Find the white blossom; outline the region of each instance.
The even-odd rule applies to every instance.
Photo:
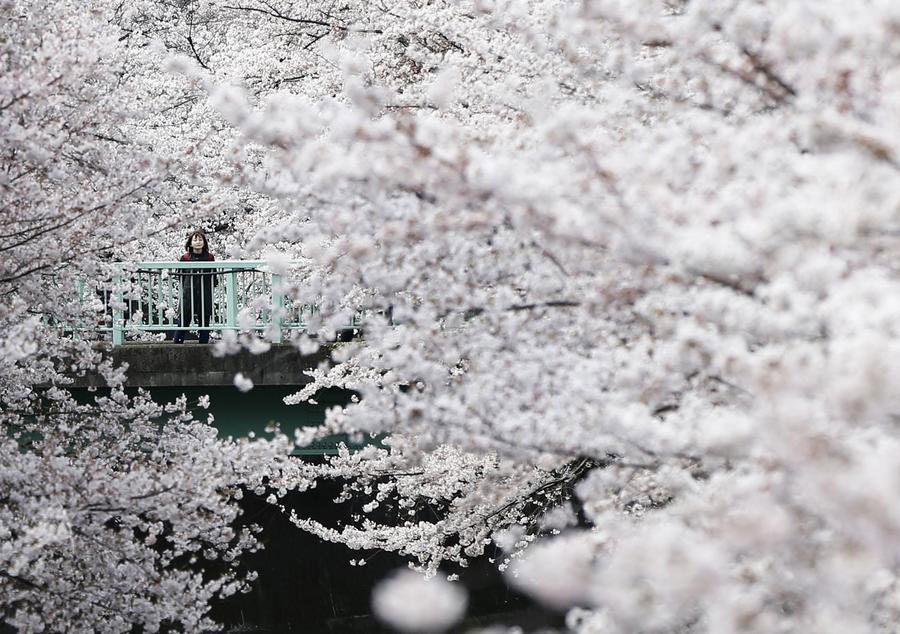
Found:
[[[254,385],[251,379],[250,379],[240,372],[235,374],[233,382],[236,388],[242,392],[247,392],[253,389]]]
[[[324,465],[283,467],[281,487],[303,489],[315,478],[345,482],[342,498],[361,497],[367,512],[337,528],[293,514],[297,527],[352,548],[398,551],[429,573],[488,553],[506,571],[521,565],[523,587],[557,606],[575,603],[568,625],[582,632],[890,632],[900,620],[896,592],[897,378],[900,374],[900,286],[897,279],[900,17],[896,1],[665,0],[394,2],[390,8],[354,0],[326,16],[317,2],[171,5],[130,0],[115,8],[98,3],[3,3],[5,72],[0,81],[0,208],[5,210],[0,266],[3,428],[51,434],[42,446],[2,445],[4,487],[19,493],[56,485],[49,504],[29,495],[3,505],[0,526],[26,526],[0,561],[21,571],[90,570],[107,585],[147,592],[146,578],[160,566],[169,581],[148,608],[106,612],[84,599],[87,628],[152,630],[168,619],[197,631],[213,589],[166,567],[146,546],[101,528],[110,517],[79,507],[75,474],[90,473],[88,504],[152,494],[172,459],[186,486],[153,496],[126,520],[148,535],[140,510],[160,507],[160,521],[174,522],[173,559],[203,530],[233,518],[227,465],[237,454],[250,490],[267,491],[249,456],[276,459],[260,440],[220,443],[177,402],[164,435],[147,422],[159,407],[120,392],[83,411],[65,394],[63,367],[100,371],[114,387],[126,376],[92,347],[61,336],[49,323],[110,323],[66,294],[85,275],[99,285],[114,272],[107,259],[175,259],[183,245],[182,225],[215,225],[216,252],[253,260],[273,252],[292,305],[315,304],[298,348],[309,353],[361,310],[363,341],[332,347],[332,363],[308,371],[312,381],[284,402],[307,403],[324,387],[354,390],[352,402],[330,408],[322,425],[297,431],[300,445],[338,433],[381,443],[357,451],[345,446]],[[84,588],[66,588],[55,604],[24,582],[3,579],[3,594],[25,606],[11,624],[22,629],[72,629],[61,607]],[[105,538],[138,558],[124,581],[89,547],[61,551],[66,533],[81,546]],[[270,309],[271,298],[262,297],[239,314],[240,334],[224,332],[217,354],[257,346],[255,311]],[[138,461],[127,478],[116,459],[97,460],[87,414],[102,422],[101,438],[122,438],[104,453]],[[222,535],[214,554],[234,560],[253,540]],[[526,585],[529,558],[552,550],[545,580]],[[174,496],[213,504],[215,521],[178,508]],[[559,580],[583,579],[583,593]],[[37,428],[28,417],[46,405]],[[230,593],[237,579],[214,587]]]
[[[382,582],[375,588],[372,598],[373,609],[378,617],[403,632],[440,632],[447,629],[458,621],[465,612],[467,601],[465,593],[459,585],[437,577],[425,578],[420,574],[409,570],[402,570]]]

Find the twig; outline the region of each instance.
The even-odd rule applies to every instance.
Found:
[[[160,490],[153,491],[143,494],[131,497],[130,499],[133,500],[145,499],[166,493],[176,488],[175,484],[170,485],[170,486]]]

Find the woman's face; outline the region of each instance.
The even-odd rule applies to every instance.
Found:
[[[191,245],[193,249],[197,250],[201,250],[204,246],[204,238],[198,234],[194,234],[191,239]]]

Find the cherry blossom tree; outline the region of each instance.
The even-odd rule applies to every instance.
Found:
[[[86,90],[103,129],[90,145],[121,154],[74,152],[46,164],[79,176],[60,189],[52,172],[19,170],[16,140],[4,146],[3,209],[40,203],[25,219],[43,218],[65,191],[73,209],[89,209],[74,186],[96,161],[116,160],[87,202],[114,206],[89,240],[53,238],[45,244],[96,245],[99,234],[133,246],[131,253],[168,252],[179,240],[145,235],[196,209],[197,219],[217,217],[229,252],[255,255],[276,247],[273,266],[301,257],[306,267],[287,289],[296,301],[320,305],[311,333],[294,342],[308,353],[358,310],[366,311],[365,340],[338,349],[333,368],[321,368],[291,402],[309,401],[322,386],[352,387],[360,397],[296,439],[300,444],[336,432],[388,435],[362,452],[343,452],[323,466],[286,470],[277,486],[304,488],[311,476],[348,480],[345,495],[367,496],[366,516],[332,527],[285,508],[302,529],[355,548],[399,551],[428,574],[500,548],[498,563],[520,587],[566,615],[571,630],[586,632],[892,631],[898,620],[896,490],[900,307],[898,278],[900,77],[900,10],[893,1],[727,0],[488,0],[312,3],[281,0],[162,2],[131,0],[119,4],[106,27],[86,10],[53,24],[5,22],[4,52],[16,78],[44,67],[16,56],[83,41],[87,52],[59,54],[67,73],[48,89],[71,96],[41,114],[25,96],[5,74],[0,109],[6,136],[56,133],[52,122]],[[11,374],[3,395],[4,413],[26,399],[18,442],[38,442],[40,464],[66,464],[65,442],[31,441],[35,386],[54,372],[58,351],[36,319],[22,319],[46,293],[36,270],[6,284],[15,309],[4,308]],[[171,541],[171,561],[148,544],[150,505],[193,536],[207,511],[178,509],[189,488],[162,505],[160,488],[136,487],[112,497],[140,507],[121,534],[139,553],[141,575],[160,574],[186,550]],[[227,455],[247,466],[247,481],[262,481],[248,457],[266,445],[220,445],[200,426],[190,427],[222,488],[204,495],[220,526],[228,524]],[[204,598],[238,582],[226,575],[193,582],[184,603],[155,612],[135,599],[122,622],[200,624]],[[414,583],[393,583],[376,599],[384,617],[406,629],[445,627],[461,610],[458,598],[440,615],[401,610]],[[65,524],[50,518],[20,540],[81,583],[83,549],[59,556]],[[6,577],[19,594],[17,624],[40,624],[36,589]],[[26,271],[43,252],[21,247],[3,265],[6,279]],[[145,112],[122,145],[107,127],[121,111]],[[12,29],[73,33],[16,47]],[[5,474],[29,473],[12,443],[4,451]],[[215,553],[252,547],[251,536],[216,540]],[[127,405],[137,430],[153,407],[140,399]],[[40,517],[36,501],[27,515],[8,515],[3,527]],[[76,473],[122,473],[112,461]],[[136,450],[147,478],[161,470]],[[75,125],[74,144],[95,130]]]
[[[145,123],[143,105],[137,103],[146,67],[125,48],[102,3],[2,2],[0,6],[0,233],[0,329],[0,614],[6,624],[20,631],[158,631],[162,626],[202,632],[215,626],[208,616],[210,600],[246,589],[254,574],[237,569],[238,556],[259,547],[255,526],[238,529],[239,501],[245,490],[260,493],[278,485],[278,472],[271,470],[290,449],[286,438],[255,442],[217,439],[215,429],[193,416],[209,402],[156,404],[146,393],[130,396],[122,389],[126,368],[116,368],[90,338],[90,329],[105,318],[89,297],[76,302],[76,286],[110,279],[113,262],[135,244],[151,242],[191,215],[161,215],[154,205],[163,200],[178,200],[181,184],[169,178],[191,166],[184,154],[162,153],[138,133]],[[110,388],[87,403],[76,400],[66,388],[75,374],[98,372]]]
[[[398,550],[433,574],[444,561],[462,562],[494,543],[504,549],[521,586],[569,615],[572,629],[587,631],[888,631],[896,622],[897,520],[892,499],[897,472],[899,282],[897,275],[900,12],[893,2],[660,1],[334,3],[197,3],[206,31],[194,24],[182,64],[187,76],[209,81],[212,104],[244,135],[247,153],[267,148],[244,177],[262,194],[280,201],[256,244],[296,245],[316,266],[291,289],[297,299],[323,306],[320,334],[327,336],[354,308],[369,310],[365,342],[344,350],[295,400],[310,399],[318,387],[341,384],[359,391],[359,401],[331,413],[318,433],[390,434],[385,446],[334,458],[320,476],[356,478],[346,492],[370,496],[369,511],[394,512],[396,523],[368,519],[334,528],[294,514],[299,526],[355,548]]]

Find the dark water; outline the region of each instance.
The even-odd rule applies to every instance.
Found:
[[[305,403],[294,405],[284,405],[283,398],[300,390],[295,386],[257,386],[247,393],[243,393],[233,386],[211,386],[207,387],[162,387],[148,388],[155,401],[162,403],[174,401],[182,395],[187,397],[189,405],[194,404],[200,396],[207,395],[211,398],[208,410],[197,407],[193,408],[195,418],[205,421],[208,413],[214,416],[213,426],[218,430],[220,437],[245,437],[251,432],[264,437],[266,427],[276,421],[289,436],[297,428],[321,424],[324,419],[326,408],[346,404],[352,394],[348,390],[334,389],[322,390],[315,395],[316,404]],[[342,442],[353,446],[344,435],[323,439],[304,449],[295,450],[295,455],[318,455],[334,453],[336,444]],[[95,396],[108,394],[109,390],[99,388],[93,393],[84,388],[71,390],[78,402],[90,402]],[[135,394],[139,388],[126,388],[126,393]]]

